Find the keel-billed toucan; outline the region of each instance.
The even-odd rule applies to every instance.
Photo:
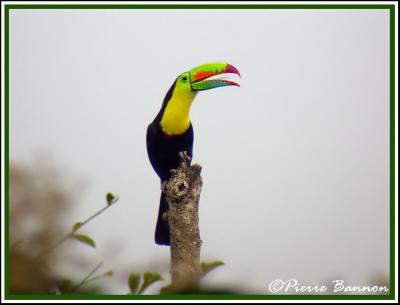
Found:
[[[198,91],[206,90],[226,86],[240,86],[236,83],[222,78],[216,79],[209,79],[214,76],[225,73],[234,73],[240,76],[239,72],[234,66],[224,63],[209,63],[194,68],[178,76],[168,91],[165,97],[160,111],[153,121],[148,127],[146,140],[147,144],[147,151],[152,167],[163,182],[167,181],[171,175],[171,169],[176,169],[180,160],[179,153],[186,151],[189,157],[192,158],[193,136],[193,130],[189,115],[191,105]],[[166,218],[163,218],[163,213],[168,212],[168,204],[163,192],[161,194],[160,204],[155,235],[155,242],[160,245],[170,245],[170,240],[169,227]]]

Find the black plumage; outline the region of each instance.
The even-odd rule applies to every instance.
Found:
[[[192,158],[193,142],[193,129],[191,123],[187,130],[182,134],[178,135],[167,135],[161,128],[160,123],[163,113],[168,102],[172,95],[175,85],[176,80],[165,96],[162,107],[159,113],[147,129],[146,142],[148,155],[151,164],[154,170],[160,178],[162,182],[167,181],[171,175],[171,169],[175,169],[178,167],[180,159],[179,154],[181,152],[186,151],[189,157]],[[160,245],[169,245],[170,243],[169,229],[168,222],[162,219],[162,214],[168,211],[168,204],[163,193],[161,193],[160,203],[155,235],[155,242]]]

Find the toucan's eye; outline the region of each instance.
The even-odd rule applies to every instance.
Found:
[[[189,79],[188,78],[187,76],[183,76],[182,79],[183,82],[185,82]]]

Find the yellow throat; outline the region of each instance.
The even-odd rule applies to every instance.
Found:
[[[169,135],[177,135],[182,134],[189,128],[190,124],[190,119],[189,114],[192,103],[197,93],[193,91],[183,90],[174,90],[173,94],[166,107],[162,116],[160,124],[163,132]]]

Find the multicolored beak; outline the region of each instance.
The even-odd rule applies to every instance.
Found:
[[[196,91],[200,91],[212,89],[225,86],[240,86],[240,85],[232,81],[222,78],[214,79],[216,78],[210,79],[210,78],[217,75],[228,73],[232,73],[236,74],[240,77],[239,71],[233,66],[229,64],[225,63],[209,63],[194,68],[189,71],[192,90]]]

